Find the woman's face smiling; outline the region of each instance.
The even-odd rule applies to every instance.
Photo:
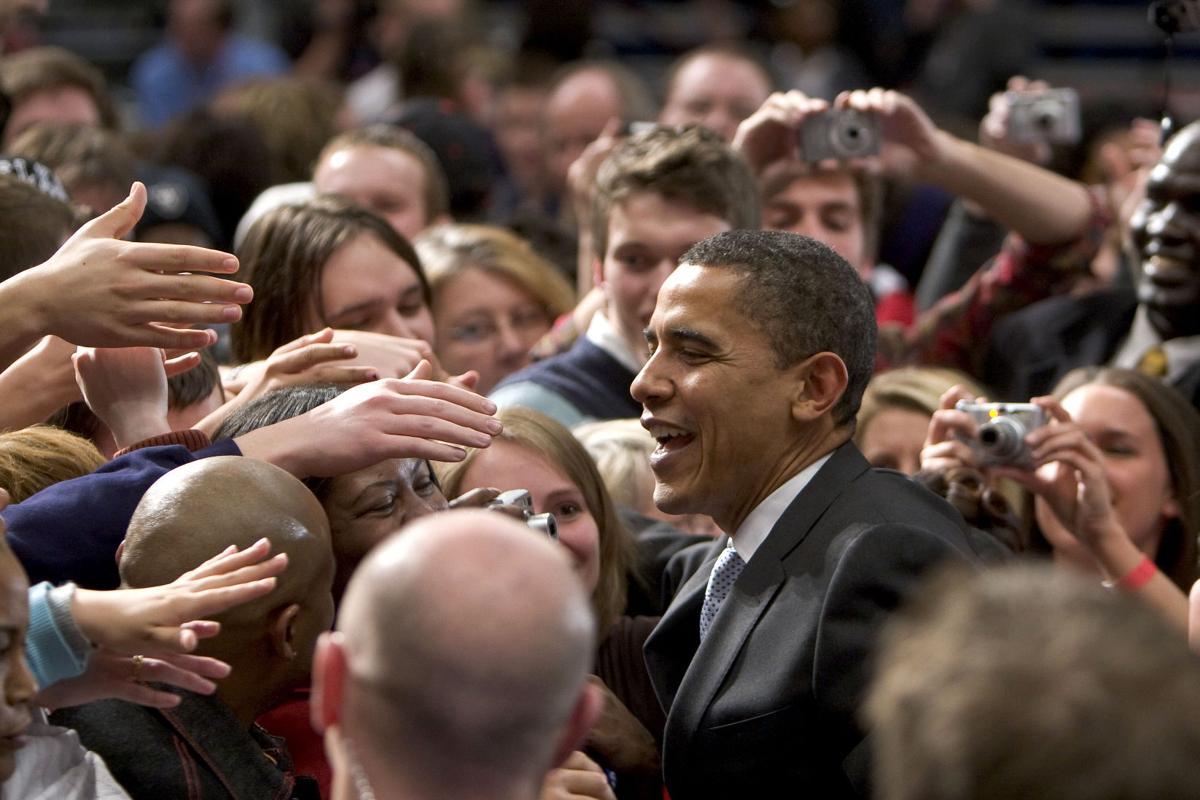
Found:
[[[333,546],[337,567],[334,595],[339,598],[356,566],[375,546],[409,522],[433,512],[446,510],[447,503],[430,470],[429,463],[421,459],[390,459],[364,469],[332,479],[323,504],[330,521]]]
[[[550,513],[555,516],[558,527],[558,540],[572,556],[576,572],[589,592],[593,592],[599,582],[600,570],[599,532],[597,523],[585,501],[582,490],[545,457],[528,448],[510,441],[497,439],[485,450],[479,451],[463,475],[460,489],[462,493],[478,488],[493,488],[501,490],[524,489],[530,492],[535,514]]]
[[[431,310],[425,301],[420,280],[413,267],[371,234],[362,234],[337,250],[322,269],[320,284],[321,319],[313,321],[308,327],[315,330],[325,325],[336,328],[375,332],[410,339],[420,339],[433,346],[435,335]]]
[[[1062,404],[1072,418],[1101,451],[1115,514],[1135,545],[1153,558],[1156,552],[1167,520],[1178,515],[1178,505],[1174,498],[1170,472],[1154,419],[1136,396],[1121,388],[1099,384],[1088,384],[1072,391],[1063,399]],[[1039,527],[1057,553],[1069,559],[1090,563],[1081,545],[1057,519],[1041,499],[1036,502],[1036,514]]]

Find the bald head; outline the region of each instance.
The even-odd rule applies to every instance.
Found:
[[[273,465],[243,457],[218,457],[199,460],[171,471],[155,482],[142,498],[130,522],[119,567],[123,586],[137,588],[166,584],[232,544],[244,549],[265,536],[272,544],[272,552],[289,554],[289,567],[279,578],[276,590],[260,600],[229,611],[222,621],[251,621],[265,610],[287,603],[306,603],[322,592],[329,593],[333,567],[330,533],[325,513],[313,494],[293,476]]]
[[[627,112],[621,88],[612,72],[597,66],[589,66],[570,73],[553,88],[545,106],[545,133],[548,146],[547,168],[555,189],[565,186],[569,167],[590,143],[600,135],[610,120],[623,118]]]
[[[355,574],[344,597],[340,618],[348,676],[342,727],[360,746],[374,748],[373,758],[362,752],[363,758],[396,770],[397,759],[421,767],[431,786],[476,777],[483,781],[518,776],[539,780],[551,763],[579,699],[594,652],[594,624],[588,599],[562,548],[525,526],[494,512],[452,512],[426,517],[376,549]]]

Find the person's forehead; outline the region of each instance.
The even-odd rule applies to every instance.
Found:
[[[328,295],[347,295],[363,293],[373,296],[386,293],[397,288],[404,290],[420,281],[411,265],[371,233],[362,233],[339,248],[322,268],[322,291]]]
[[[731,292],[735,290],[742,277],[740,272],[729,269],[706,267],[697,263],[684,262],[667,277],[659,293],[654,315],[662,325],[682,324],[703,326],[721,317],[731,314],[740,315],[729,300]]]
[[[1154,421],[1150,413],[1136,396],[1124,388],[1103,384],[1093,383],[1077,387],[1063,398],[1062,405],[1081,426],[1088,427],[1103,425],[1138,434],[1148,434],[1154,430]]]
[[[397,459],[386,460],[345,475],[335,477],[331,484],[331,492],[346,491],[358,491],[370,485],[381,482],[411,483],[415,475],[419,473],[423,460],[414,458],[406,459]]]
[[[10,133],[10,138],[20,131],[15,130],[19,126],[22,130],[36,122],[53,122],[99,124],[100,114],[93,97],[88,91],[81,87],[69,83],[33,91],[27,94],[14,104],[7,129]]]
[[[844,170],[824,170],[808,174],[796,175],[778,191],[768,198],[767,202],[785,202],[805,206],[818,206],[833,203],[842,203],[857,209],[861,206],[857,183],[852,175]]]
[[[770,89],[765,79],[753,64],[732,54],[718,53],[706,53],[691,59],[680,69],[671,85],[669,101],[677,100],[680,93],[693,94],[707,94],[719,91],[724,94],[732,92],[737,94],[765,98]]]
[[[637,241],[647,244],[669,244],[689,246],[707,237],[731,229],[730,223],[714,213],[700,210],[690,203],[682,200],[670,198],[651,190],[635,191],[613,203],[609,216],[608,234],[611,244],[627,241]]]
[[[332,152],[319,166],[314,178],[319,190],[324,184],[341,183],[352,177],[354,183],[369,182],[373,184],[385,184],[398,191],[407,187],[419,190],[425,179],[424,165],[413,155],[397,148],[369,145],[356,145]]]

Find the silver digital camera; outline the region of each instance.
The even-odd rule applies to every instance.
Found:
[[[502,493],[487,504],[487,508],[496,509],[503,507],[515,508],[519,510],[524,521],[530,528],[551,538],[557,540],[558,536],[556,517],[551,513],[535,514],[532,498],[528,490],[514,489]]]
[[[976,437],[967,441],[979,455],[984,466],[1011,466],[1027,469],[1033,468],[1032,456],[1024,440],[1030,432],[1046,423],[1046,414],[1039,406],[1026,403],[978,403],[962,400],[956,404],[956,409],[969,415],[979,425]]]
[[[1007,92],[1006,97],[1009,107],[1009,130],[1014,142],[1045,142],[1055,144],[1074,144],[1080,140],[1082,132],[1079,96],[1073,89],[1061,88],[1035,92]]]
[[[881,136],[879,121],[875,116],[852,109],[835,109],[806,117],[798,132],[800,151],[805,161],[813,163],[827,159],[848,160],[876,155],[880,152]]]

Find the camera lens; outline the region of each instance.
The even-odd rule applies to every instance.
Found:
[[[986,452],[993,463],[1013,463],[1021,459],[1025,451],[1024,438],[1026,431],[1023,425],[1012,417],[1000,417],[980,426],[978,436],[982,449]]]
[[[875,147],[874,138],[866,120],[859,114],[855,112],[845,112],[835,118],[830,130],[830,143],[833,149],[842,157],[858,157],[869,154]]]

